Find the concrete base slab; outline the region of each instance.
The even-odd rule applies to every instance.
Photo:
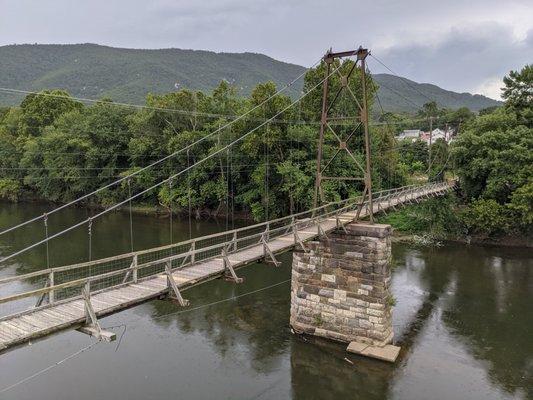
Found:
[[[77,329],[79,332],[87,334],[94,337],[98,339],[101,339],[107,342],[110,342],[116,340],[116,333],[109,331],[98,330],[96,327],[90,326],[83,326]]]
[[[391,345],[386,345],[382,347],[369,345],[369,344],[352,341],[347,347],[347,351],[352,353],[361,355],[389,362],[395,362],[398,356],[400,351],[400,347]]]
[[[353,342],[350,342],[347,348],[347,351],[353,353],[357,354],[361,354],[368,346],[369,348],[369,344],[352,341]]]

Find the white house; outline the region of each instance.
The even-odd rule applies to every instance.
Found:
[[[416,130],[405,130],[396,136],[398,140],[410,139],[414,141],[420,138],[422,132],[418,129],[414,129]]]
[[[429,141],[430,133],[422,131],[418,129],[414,129],[410,130],[405,130],[400,133],[396,136],[397,140],[403,140],[407,139],[412,141],[421,140],[429,145]],[[432,143],[439,139],[442,139],[447,142],[451,142],[453,134],[453,130],[447,130],[447,131],[437,128],[432,131]]]
[[[441,139],[442,139],[448,143],[449,143],[453,140],[452,138],[453,134],[453,130],[449,130],[445,131],[439,128],[437,128],[432,131],[432,143],[435,143],[436,140]],[[428,132],[421,132],[420,139],[425,142],[429,145],[430,133]]]
[[[445,131],[444,131],[439,128],[437,128],[432,131],[432,142],[434,142],[438,139],[442,139],[445,141],[447,140],[447,136]]]

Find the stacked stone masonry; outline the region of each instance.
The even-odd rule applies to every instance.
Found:
[[[290,324],[296,331],[344,342],[354,341],[380,346],[391,343],[393,337],[392,324],[392,304],[390,292],[391,270],[390,266],[391,248],[391,225],[350,223],[345,227],[346,231],[339,229],[318,241],[305,244],[308,252],[298,251],[293,253]]]

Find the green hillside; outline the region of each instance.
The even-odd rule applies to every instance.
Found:
[[[206,51],[171,49],[148,50],[115,48],[90,44],[70,45],[13,45],[0,47],[0,87],[34,91],[55,88],[65,89],[74,96],[97,99],[103,97],[109,97],[116,101],[130,102],[142,104],[147,93],[166,93],[183,87],[210,92],[223,78],[234,83],[243,95],[247,95],[257,83],[271,80],[280,86],[290,81],[304,71],[304,67],[278,61],[262,54],[250,53],[217,53]],[[380,74],[375,76],[378,83],[382,84],[379,94],[386,111],[416,111],[415,104],[421,105],[429,100],[409,86],[415,86],[429,98],[435,99],[441,107],[457,108],[463,106],[476,110],[499,103],[482,96],[450,92],[433,85],[411,82],[408,86],[403,79],[390,75]],[[13,105],[19,103],[24,96],[0,92],[0,105]],[[294,97],[301,91],[302,85],[301,80],[286,92]]]
[[[484,108],[501,105],[502,103],[487,97],[478,94],[474,95],[467,93],[459,93],[443,89],[435,85],[426,83],[419,83],[392,75],[386,74],[375,74],[374,78],[380,86],[379,92],[379,96],[384,107],[388,111],[393,111],[397,112],[401,111],[414,112],[421,106],[431,100],[435,100],[440,107],[455,109],[462,107],[467,107],[473,111],[478,111]]]
[[[91,98],[110,97],[118,101],[143,102],[147,92],[162,93],[174,91],[177,86],[207,91],[212,89],[223,79],[234,82],[244,95],[248,94],[257,83],[270,80],[277,83],[288,82],[303,71],[303,67],[278,61],[264,55],[248,53],[237,54],[175,49],[147,50],[114,48],[90,44],[78,45],[17,45],[0,47],[0,86],[28,90],[38,90],[46,88],[64,88],[73,95]],[[15,96],[3,94],[0,98],[0,104],[12,104],[18,102]],[[301,88],[291,88],[293,96]]]

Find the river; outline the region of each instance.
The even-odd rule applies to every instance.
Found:
[[[395,365],[346,354],[344,345],[318,340],[305,340],[291,334],[289,327],[290,282],[291,254],[280,255],[281,267],[256,263],[238,272],[246,281],[238,286],[218,279],[184,292],[193,305],[185,310],[168,301],[155,300],[105,318],[100,322],[104,328],[114,326],[120,341],[99,344],[0,395],[1,399],[78,400],[111,399],[365,399],[533,399],[533,261],[528,249],[471,246],[451,244],[438,248],[418,248],[405,244],[393,244],[393,291],[396,302],[393,315],[395,338],[403,349]],[[0,390],[56,363],[91,343],[90,337],[75,331],[66,331],[0,355]],[[93,223],[91,255],[95,258],[130,251],[129,213],[115,213]],[[50,264],[54,266],[86,260],[88,256],[88,233],[85,225],[71,233],[67,239],[54,239],[50,245]],[[168,243],[170,239],[169,219],[133,214],[135,250]],[[0,267],[0,277],[26,273],[46,267],[46,250],[42,247]],[[44,236],[43,223],[0,237],[0,253],[6,255]],[[176,241],[225,229],[227,222],[193,221],[189,232],[189,221],[174,219],[172,239]],[[29,204],[0,204],[0,229],[44,212],[44,206]],[[87,217],[89,210],[74,209],[49,218],[50,234]]]

